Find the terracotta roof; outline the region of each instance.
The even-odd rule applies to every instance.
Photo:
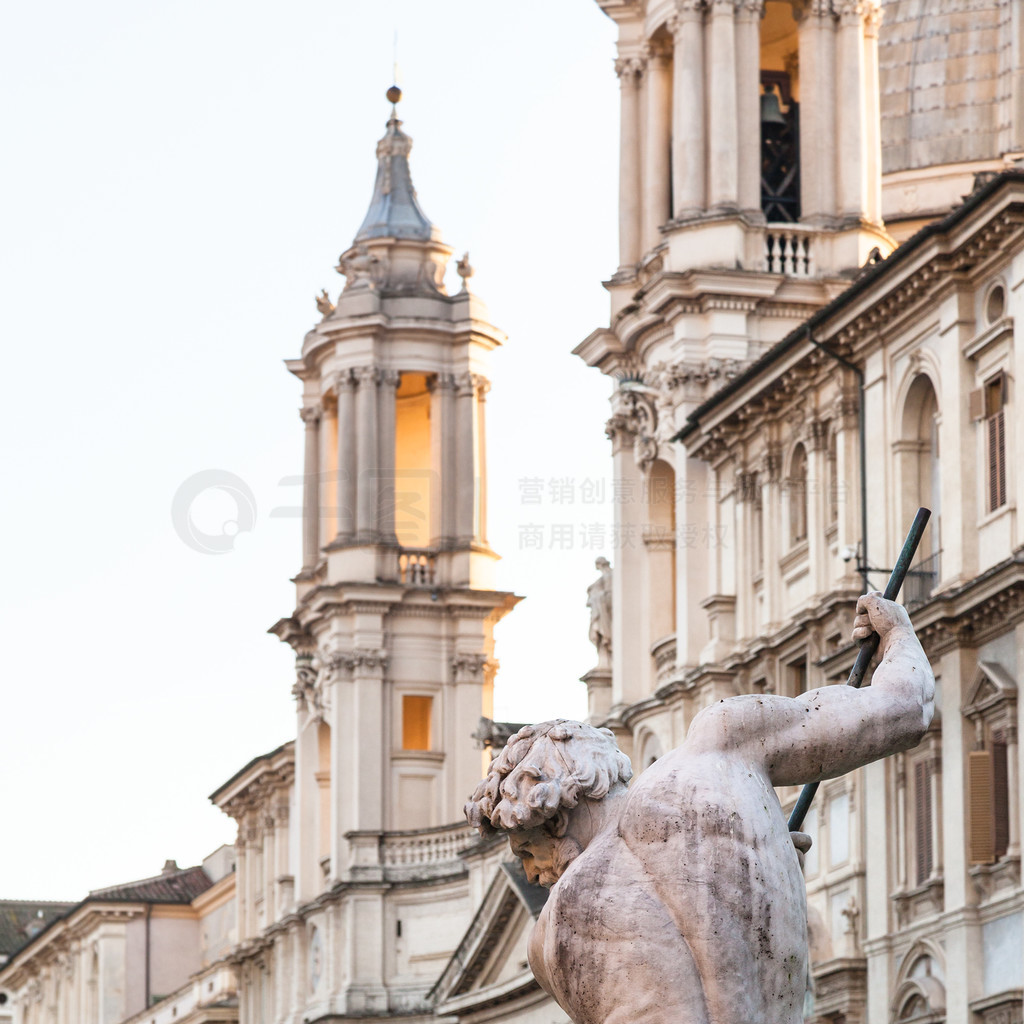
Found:
[[[195,866],[187,869],[168,871],[151,878],[91,891],[86,902],[95,900],[110,901],[143,902],[167,904],[187,904],[214,884],[201,866]]]
[[[46,901],[0,900],[0,964],[30,941],[53,921],[62,916],[78,904],[72,903]]]

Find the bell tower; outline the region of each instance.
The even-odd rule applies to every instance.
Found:
[[[457,263],[462,289],[449,296],[443,278],[453,252],[419,205],[408,168],[411,143],[395,112],[402,93],[391,87],[392,113],[377,149],[377,176],[367,215],[336,268],[346,282],[335,302],[325,291],[316,304],[323,318],[304,338],[300,357],[286,364],[303,385],[302,417],[305,435],[302,562],[295,611],[271,630],[295,649],[297,669],[296,813],[318,827],[301,829],[295,895],[303,903],[337,880],[371,877],[382,832],[429,828],[460,820],[463,801],[482,775],[482,757],[470,738],[481,715],[493,716],[493,626],[519,599],[493,589],[496,557],[487,544],[485,419],[490,355],[505,339],[468,285],[472,270],[466,256]]]
[[[616,528],[643,541],[618,551],[613,574],[611,685],[590,686],[593,720],[616,722],[616,713],[718,658],[735,634],[735,597],[725,580],[738,543],[733,533],[717,531],[722,497],[713,493],[705,462],[689,458],[676,440],[692,412],[848,286],[864,264],[885,258],[896,245],[881,221],[881,171],[878,62],[879,0],[596,0],[618,27],[616,70],[620,85],[619,264],[605,284],[610,296],[610,320],[576,347],[575,353],[612,379],[611,416],[606,426],[619,487],[644,499],[615,504]],[[750,494],[774,493],[780,470],[775,457],[764,466],[750,467]],[[697,605],[694,594],[712,595]]]

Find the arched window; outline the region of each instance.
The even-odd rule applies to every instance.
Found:
[[[903,521],[909,522],[920,506],[931,508],[932,515],[915,564],[907,578],[903,593],[906,605],[918,604],[928,599],[939,577],[941,501],[941,479],[939,458],[938,404],[934,387],[928,375],[918,374],[912,382],[905,400],[901,420],[901,438],[896,447],[901,483]]]
[[[798,444],[793,452],[787,484],[789,512],[789,538],[791,546],[805,541],[807,537],[807,455],[803,444]]]

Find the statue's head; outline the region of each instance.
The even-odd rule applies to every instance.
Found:
[[[595,561],[595,566],[598,570],[603,572],[607,569],[611,568],[609,561],[604,556],[599,556]]]
[[[507,831],[513,852],[522,859],[529,880],[551,886],[593,837],[574,812],[625,788],[633,773],[628,759],[617,747],[612,732],[569,720],[559,719],[525,727],[510,738],[465,806],[466,819],[485,836]],[[587,815],[588,824],[594,815]]]

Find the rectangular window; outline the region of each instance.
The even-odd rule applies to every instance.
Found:
[[[403,695],[402,700],[402,750],[431,750],[431,723],[433,699],[431,697]]]
[[[788,665],[788,689],[789,695],[794,697],[806,692],[808,688],[808,676],[807,659],[806,654]]]
[[[916,885],[923,885],[933,873],[933,815],[932,792],[932,766],[929,760],[920,760],[914,764],[914,793],[915,823],[914,835],[915,843],[915,863]]]
[[[1005,375],[1001,373],[984,385],[984,402],[986,445],[987,511],[991,512],[1006,504],[1005,405]]]
[[[850,847],[850,824],[849,820],[850,806],[848,794],[842,793],[832,799],[829,804],[829,819],[828,823],[830,843],[829,865],[833,867],[844,863],[849,859]]]

